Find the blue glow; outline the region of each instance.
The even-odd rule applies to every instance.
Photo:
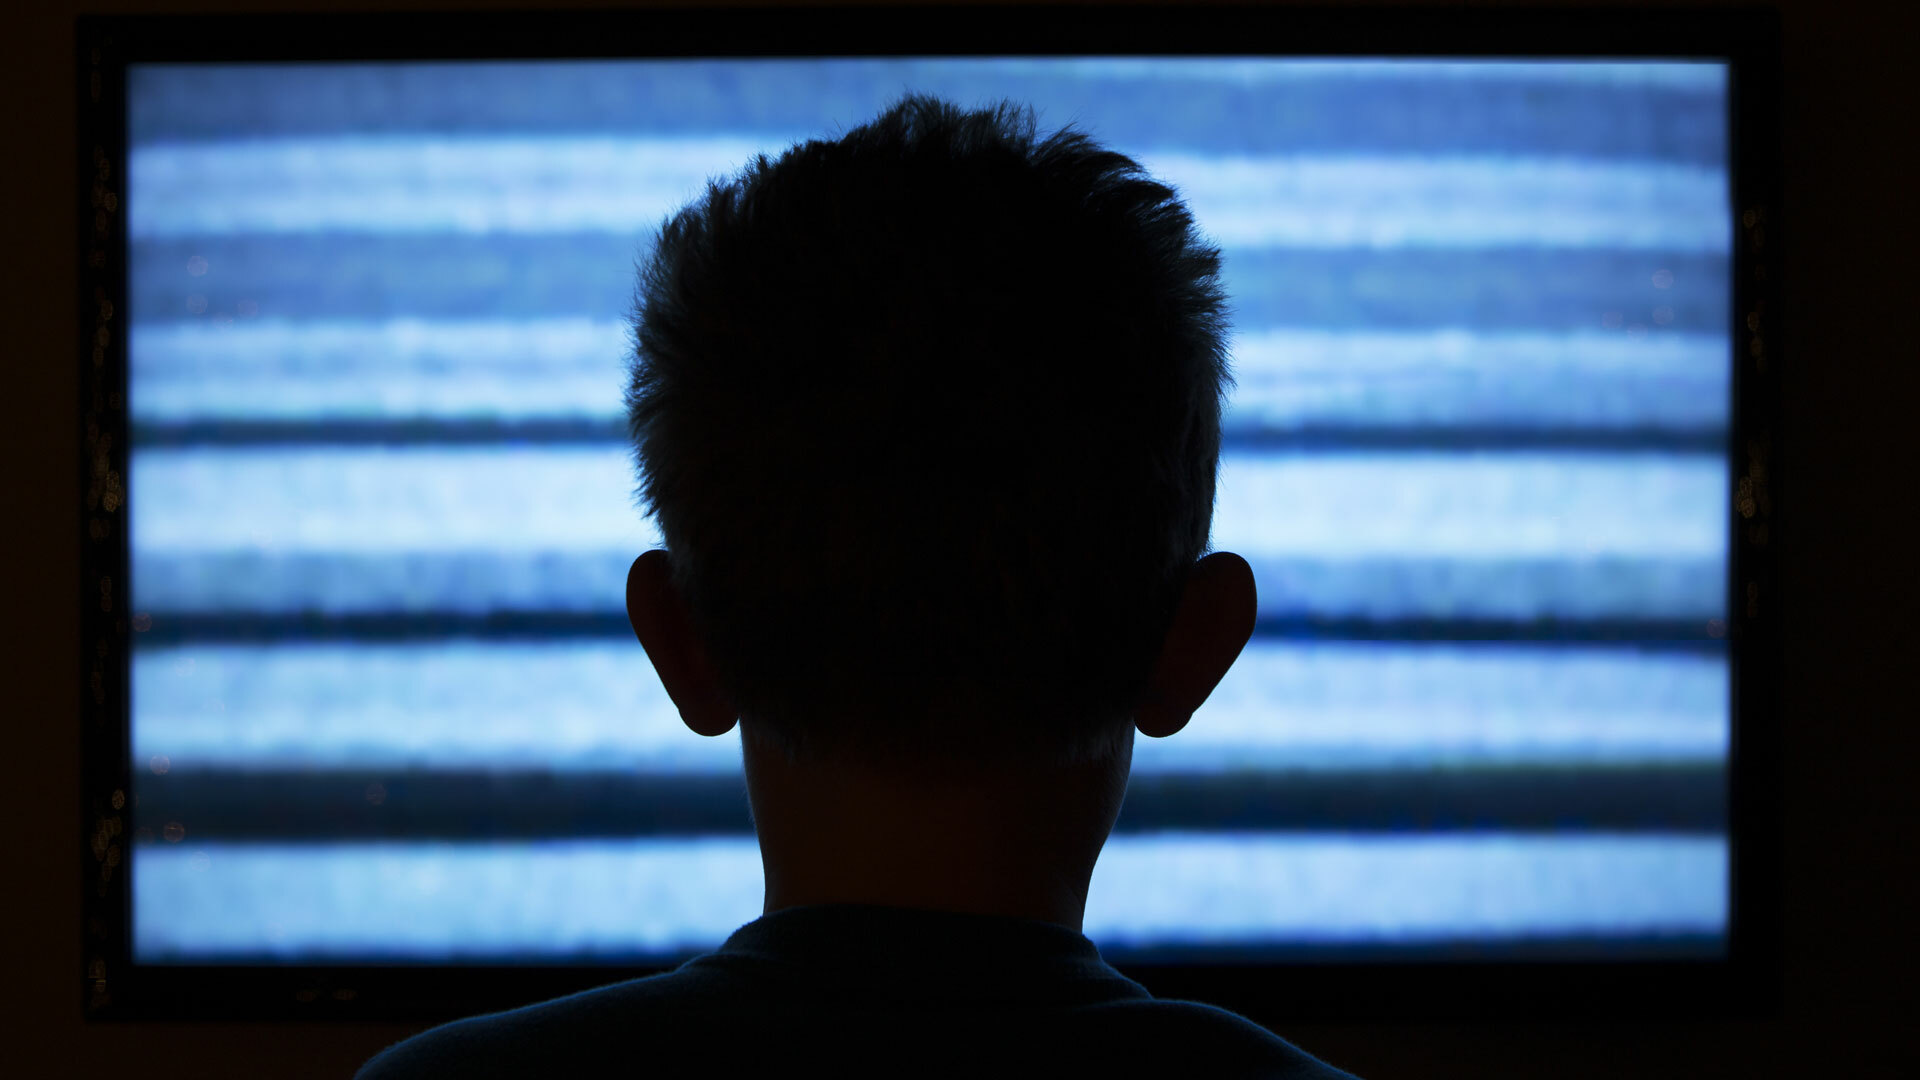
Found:
[[[1138,775],[1374,769],[1389,777],[1483,769],[1709,770],[1727,761],[1731,729],[1724,634],[1729,512],[1730,248],[1724,67],[1700,63],[1098,58],[134,67],[129,76],[129,501],[136,628],[131,741],[146,775],[431,770],[728,775],[739,772],[738,736],[705,740],[686,730],[620,619],[627,564],[658,537],[636,511],[621,408],[634,261],[667,214],[752,156],[863,123],[909,87],[975,106],[1005,95],[1034,105],[1044,130],[1071,122],[1175,186],[1224,255],[1236,375],[1212,541],[1254,565],[1264,628],[1186,732],[1137,747]],[[141,841],[133,857],[136,955],[150,961],[568,958],[700,951],[760,911],[760,867],[752,836],[528,843],[220,842],[188,825],[186,842]],[[1727,839],[1722,835],[1614,834],[1573,822],[1556,834],[1132,833],[1111,841],[1093,877],[1086,928],[1104,947],[1184,942],[1417,943],[1722,934],[1727,924]],[[232,640],[207,626],[346,617],[429,627],[409,640]],[[529,613],[606,620],[609,634],[549,640],[472,638],[472,619]],[[1463,640],[1488,624],[1554,629],[1578,640]]]
[[[715,947],[736,927],[759,916],[762,902],[759,852],[752,838],[517,844],[168,845],[135,851],[135,949],[152,963],[265,957],[282,962],[359,959],[455,961],[530,954],[579,960],[642,953],[689,955]],[[1166,834],[1112,839],[1095,870],[1083,930],[1105,949],[1145,945],[1291,942],[1421,944],[1563,936],[1649,936],[1717,933],[1726,921],[1727,849],[1721,838],[1676,836],[1351,836]]]
[[[199,645],[137,653],[133,673],[137,762],[165,756],[173,768],[430,768],[672,771],[734,774],[741,768],[738,735],[696,739],[630,642],[455,642],[413,644]],[[1255,768],[1362,768],[1603,762],[1622,764],[1719,762],[1727,751],[1727,671],[1723,657],[1511,646],[1254,641],[1178,739],[1136,741],[1134,774]]]

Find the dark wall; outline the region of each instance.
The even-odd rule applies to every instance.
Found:
[[[1282,1034],[1371,1080],[1405,1077],[1631,1077],[1920,1075],[1910,1035],[1915,932],[1915,706],[1911,702],[1920,573],[1909,554],[1920,484],[1916,469],[1920,295],[1915,295],[1920,183],[1915,169],[1917,22],[1910,6],[1852,0],[1782,0],[1786,77],[1784,245],[1786,402],[1777,507],[1784,572],[1778,601],[1787,621],[1779,683],[1784,730],[1785,984],[1777,1017],[1715,1024],[1285,1028]],[[0,258],[8,383],[0,528],[6,554],[4,686],[0,686],[0,782],[5,1018],[0,1068],[15,1076],[347,1076],[363,1058],[411,1030],[392,1026],[85,1025],[81,1016],[79,885],[83,844],[78,808],[78,552],[72,59],[73,19],[78,12],[268,10],[276,4],[44,0],[0,14],[8,86]],[[371,0],[309,0],[306,9],[366,9]],[[502,6],[412,0],[409,9]]]

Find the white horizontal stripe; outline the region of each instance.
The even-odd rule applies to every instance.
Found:
[[[132,564],[133,604],[163,621],[174,615],[256,613],[471,615],[505,611],[599,613],[619,611],[633,552],[631,548],[578,552],[386,551],[342,554],[269,550],[160,554],[136,552]],[[1499,559],[1438,558],[1392,555],[1367,558],[1277,557],[1254,552],[1250,556],[1262,616],[1297,617],[1557,619],[1668,618],[1705,621],[1723,616],[1726,599],[1725,555],[1590,559],[1569,555]]]
[[[757,153],[784,150],[783,141],[742,137],[624,139],[612,137],[463,137],[412,135],[261,139],[235,142],[160,144],[133,148],[128,163],[128,226],[130,238],[357,229],[390,232],[494,232],[639,231],[657,228],[665,216],[702,193],[709,179],[729,177]]]
[[[473,418],[519,419],[565,417],[619,420],[631,343],[629,326],[623,321],[574,319],[515,321],[403,319],[386,322],[349,321],[137,324],[129,330],[130,410],[138,421]],[[1237,334],[1230,343],[1238,385],[1228,406],[1229,422],[1274,426],[1423,423],[1719,426],[1727,419],[1730,360],[1728,339],[1718,335],[1597,333],[1541,334],[1447,330],[1402,333],[1281,328]]]
[[[1719,427],[1726,423],[1730,405],[1730,344],[1723,335],[1572,333],[1568,334],[1482,333],[1460,330],[1402,333],[1284,328],[1239,334],[1231,344],[1237,386],[1227,409],[1230,424],[1267,427],[1433,424]]]
[[[1358,559],[1387,557],[1472,559],[1637,557],[1720,558],[1726,550],[1727,465],[1720,457],[1522,453],[1467,455],[1432,453],[1355,453],[1294,457],[1231,455],[1222,459],[1214,532],[1215,547],[1252,556]],[[141,451],[130,459],[132,538],[135,555],[261,550],[345,553],[507,551],[644,551],[658,538],[635,508],[633,467],[625,449],[547,447],[538,449],[194,449]]]
[[[630,550],[635,554],[658,545],[658,534],[634,507],[635,474],[629,453],[619,448],[544,447],[537,449],[221,449],[149,450],[130,459],[133,550],[164,553],[264,550],[375,553],[406,551]]]
[[[351,767],[647,769],[711,773],[738,772],[741,761],[738,734],[706,739],[687,730],[636,641],[616,644],[565,642],[547,644],[435,643],[422,645],[194,646],[156,651],[136,650],[133,661],[133,741],[138,762],[162,755],[179,767]]]
[[[649,232],[703,190],[709,178],[730,178],[756,153],[780,154],[787,142],[746,138],[668,139],[345,136],[137,147],[129,156],[129,234],[133,239],[340,230],[423,233]],[[1725,172],[1682,165],[1509,157],[1380,156],[1260,158],[1168,154],[1141,158],[1149,173],[1178,187],[1205,232],[1229,247],[1478,247],[1519,245],[1729,251],[1731,228]]]
[[[1272,643],[1253,641],[1185,729],[1167,739],[1136,738],[1135,771],[1213,771],[1240,768],[1416,768],[1513,764],[1723,762],[1729,749],[1728,669],[1724,658],[1643,654],[1630,650],[1540,650],[1523,646],[1367,643]]]
[[[1098,942],[1135,945],[1253,940],[1315,942],[1414,942],[1535,936],[1724,932],[1727,918],[1727,853],[1724,839],[1708,837],[1581,835],[1543,836],[1228,836],[1188,833],[1118,837],[1108,843],[1090,882],[1084,932]]]
[[[1519,157],[1305,157],[1286,159],[1154,154],[1139,159],[1151,176],[1174,185],[1204,231],[1229,248],[1292,247],[1330,248],[1475,247],[1517,246],[1654,249],[1670,252],[1725,252],[1731,249],[1731,221],[1725,172],[1681,165]]]
[[[1254,556],[1344,559],[1404,557],[1482,560],[1524,558],[1587,560],[1608,557],[1720,558],[1726,550],[1727,466],[1719,457],[1525,453],[1456,454],[1408,452],[1224,458],[1220,469],[1213,536],[1214,548]]]
[[[286,420],[312,418],[396,419],[486,417],[509,419],[564,417],[619,418],[631,343],[629,324],[612,319],[444,320],[398,319],[380,322],[343,320],[136,324],[129,331],[129,408],[136,421],[180,421],[204,419]]]
[[[196,646],[134,652],[132,734],[136,763],[164,756],[173,768],[551,768],[736,773],[741,761],[738,734],[706,739],[687,730],[636,642],[619,643],[438,643],[414,645]],[[1136,739],[1135,773],[1558,763],[1716,762],[1725,760],[1728,737],[1727,667],[1723,659],[1614,650],[1548,651],[1519,647],[1277,643],[1254,641],[1185,730],[1168,739]]]
[[[503,953],[558,957],[625,952],[704,953],[762,912],[761,856],[754,838],[471,845],[377,843],[301,846],[194,843],[136,848],[132,863],[133,951],[140,962],[188,962],[249,954],[440,959]],[[1546,936],[1724,932],[1727,920],[1727,847],[1715,837],[1572,835],[1378,836],[1166,834],[1112,838],[1092,877],[1083,931],[1101,947],[1185,943],[1418,943]]]

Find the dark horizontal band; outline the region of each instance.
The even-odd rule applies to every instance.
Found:
[[[1168,977],[1159,968],[1242,967],[1265,964],[1449,964],[1697,961],[1725,957],[1729,943],[1724,935],[1686,933],[1609,936],[1553,936],[1374,943],[1314,942],[1141,945],[1122,940],[1097,942],[1102,959],[1134,978],[1154,982]],[[381,957],[377,966],[364,966],[328,952],[290,958],[286,952],[222,953],[217,964],[162,964],[189,985],[200,980],[232,979],[242,971],[253,986],[287,983],[284,998],[301,1001],[320,1016],[331,1002],[293,995],[312,986],[313,972],[299,966],[303,961],[324,969],[335,983],[365,986],[376,982],[403,995],[441,979],[461,981],[462,992],[499,1010],[592,988],[609,980],[592,972],[626,968],[669,969],[711,949],[691,946],[677,951],[596,952],[588,956],[530,957],[524,953],[463,953],[455,969],[442,958]],[[1178,993],[1170,984],[1156,989],[1164,997],[1201,997],[1204,993]]]
[[[139,93],[129,96],[129,126],[136,139],[167,142],[262,136],[390,135],[500,133],[683,137],[737,130],[806,139],[839,122],[875,114],[910,81],[918,91],[970,101],[982,79],[941,61],[902,64],[894,55],[841,66],[824,94],[817,61],[805,56],[742,65],[695,55],[677,64],[565,62],[514,73],[513,94],[474,92],[501,78],[496,68],[229,65],[148,69],[138,76]],[[1409,71],[1384,70],[1360,85],[1347,78],[1295,75],[1286,86],[1288,108],[1263,110],[1259,123],[1232,126],[1238,153],[1377,153],[1382,129],[1391,131],[1397,147],[1408,153],[1549,154],[1566,157],[1721,165],[1728,147],[1719,89],[1554,81],[1549,69],[1518,81],[1529,107],[1487,110],[1483,86]],[[1261,95],[1240,80],[1193,78],[1191,63],[1152,74],[1093,74],[1043,66],[993,72],[997,96],[1052,104],[1048,127],[1074,116],[1094,116],[1103,142],[1190,152],[1220,149],[1217,128],[1193,118],[1239,116]],[[759,12],[754,20],[732,20],[721,48],[738,47],[753,32],[775,37]],[[1035,30],[1036,13],[1023,9],[1021,33],[996,42],[1009,53],[1023,52]],[[730,94],[695,94],[705,67],[725,67]],[[379,41],[360,38],[350,46],[357,56],[378,57]],[[1086,18],[1070,20],[1076,47],[1088,47]],[[663,44],[657,31],[620,47],[646,49]],[[428,37],[445,45],[445,23],[432,23]],[[245,56],[258,59],[262,43],[248,35]],[[548,18],[540,26],[542,42],[559,27]],[[954,28],[943,24],[937,42],[950,45]],[[1370,28],[1368,39],[1377,49],[1384,25]],[[834,49],[861,44],[836,33]],[[661,12],[649,12],[649,26],[665,27]],[[1164,47],[1167,26],[1155,25],[1155,40]],[[1183,108],[1167,109],[1167,95],[1176,94]],[[1648,118],[1644,123],[1621,123],[1622,114]],[[1288,12],[1290,29],[1302,15]]]
[[[752,834],[744,774],[660,775],[523,772],[179,770],[135,777],[135,823],[147,840],[309,841],[384,839],[484,840]],[[1596,831],[1721,832],[1727,821],[1724,768],[1702,765],[1641,767],[1530,767],[1342,772],[1277,772],[1134,775],[1115,832],[1420,831]]]

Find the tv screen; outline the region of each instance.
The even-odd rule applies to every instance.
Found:
[[[131,59],[124,65],[125,776],[124,963],[137,967],[580,967],[586,980],[679,964],[761,914],[763,883],[735,733],[707,740],[687,731],[626,623],[626,567],[661,538],[638,506],[623,405],[637,267],[666,218],[760,154],[845,133],[912,90],[973,107],[1008,99],[1033,107],[1043,133],[1070,123],[1174,187],[1223,256],[1234,368],[1211,543],[1247,558],[1258,582],[1258,624],[1244,654],[1183,733],[1137,743],[1127,800],[1092,877],[1083,930],[1121,968],[1718,961],[1729,955],[1736,636],[1729,631],[1737,472],[1733,62],[1726,56],[1290,54],[1269,40],[1237,56],[1142,52],[633,55]]]

